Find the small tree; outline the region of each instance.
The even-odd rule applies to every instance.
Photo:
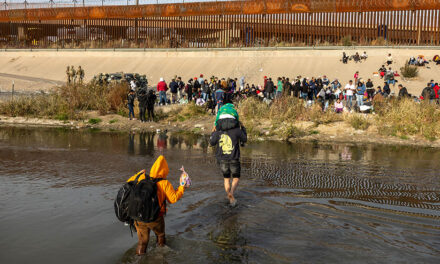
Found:
[[[404,67],[401,67],[400,70],[403,77],[408,78],[414,78],[418,76],[419,71],[417,67],[409,64],[409,61],[407,60]]]

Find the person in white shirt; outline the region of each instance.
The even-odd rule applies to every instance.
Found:
[[[347,103],[346,101],[346,105],[351,111],[352,105],[353,96],[355,89],[355,85],[354,85],[352,80],[350,80],[348,84],[345,87],[346,97]]]
[[[136,90],[136,86],[137,87],[135,82],[133,81],[135,80],[131,80],[130,83],[131,88],[132,90]]]
[[[393,62],[393,58],[391,54],[392,53],[388,54],[387,61],[386,62],[387,66],[392,64]]]
[[[361,56],[361,60],[362,59],[366,60],[368,57],[367,53],[366,52],[365,50],[364,52]]]
[[[198,106],[203,106],[205,104],[205,100],[201,97],[199,97],[198,99],[197,97],[196,104]]]

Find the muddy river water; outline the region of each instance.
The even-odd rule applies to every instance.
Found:
[[[184,135],[109,133],[93,131],[75,131],[60,129],[12,128],[2,127],[0,131],[0,263],[440,263],[440,149],[365,145],[264,142],[248,144],[242,151],[242,179],[237,196],[239,205],[233,209],[228,206],[222,185],[223,181],[211,149],[207,144],[207,138]],[[151,241],[148,255],[142,258],[133,256],[137,236],[131,237],[129,229],[116,219],[113,208],[113,200],[120,186],[127,178],[143,168],[149,168],[160,153],[166,156],[170,169],[169,179],[176,187],[180,168],[183,164],[192,178],[193,186],[186,191],[182,200],[170,206],[166,218],[167,248],[154,247],[155,237]]]

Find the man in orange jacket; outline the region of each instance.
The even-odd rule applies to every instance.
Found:
[[[170,182],[166,178],[169,172],[168,164],[163,156],[161,154],[151,168],[149,176],[152,178],[163,178],[163,180],[157,182],[157,191],[158,201],[160,205],[163,205],[159,214],[159,217],[153,222],[148,223],[137,221],[135,221],[135,226],[137,230],[138,240],[138,245],[136,251],[136,255],[142,255],[146,253],[147,246],[148,246],[150,231],[151,230],[156,234],[158,246],[165,246],[165,227],[164,216],[167,210],[164,201],[167,201],[172,204],[178,201],[184,194],[185,185],[182,185],[182,181],[180,181],[181,184],[176,191]],[[130,178],[127,182],[134,181],[139,174],[141,174],[138,181],[145,179],[145,170],[142,170]]]

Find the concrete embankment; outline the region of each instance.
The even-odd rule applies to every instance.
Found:
[[[67,65],[82,66],[85,70],[87,80],[91,80],[95,74],[104,73],[122,72],[146,74],[152,86],[162,77],[168,81],[175,75],[181,76],[186,81],[203,73],[206,78],[212,75],[222,77],[245,77],[248,83],[261,84],[265,75],[274,78],[282,76],[293,78],[299,75],[311,77],[326,75],[331,79],[339,78],[343,84],[353,78],[354,72],[359,71],[362,78],[372,78],[376,86],[382,84],[380,78],[373,75],[384,62],[388,53],[392,53],[395,63],[391,66],[397,70],[412,56],[424,55],[430,60],[435,55],[440,53],[439,49],[387,48],[369,48],[347,49],[339,48],[317,49],[259,49],[203,50],[132,50],[124,51],[102,50],[68,50],[64,51],[48,50],[27,51],[9,50],[0,52],[0,91],[11,91],[12,80],[17,91],[30,91],[47,90],[54,86],[64,83],[66,79],[66,69]],[[408,88],[409,92],[418,95],[429,80],[440,76],[440,67],[431,63],[429,68],[421,68],[419,79],[408,81],[397,79]],[[359,52],[367,51],[369,57],[367,62],[342,64],[340,60],[343,51],[350,55]],[[396,86],[393,91],[398,91]]]

